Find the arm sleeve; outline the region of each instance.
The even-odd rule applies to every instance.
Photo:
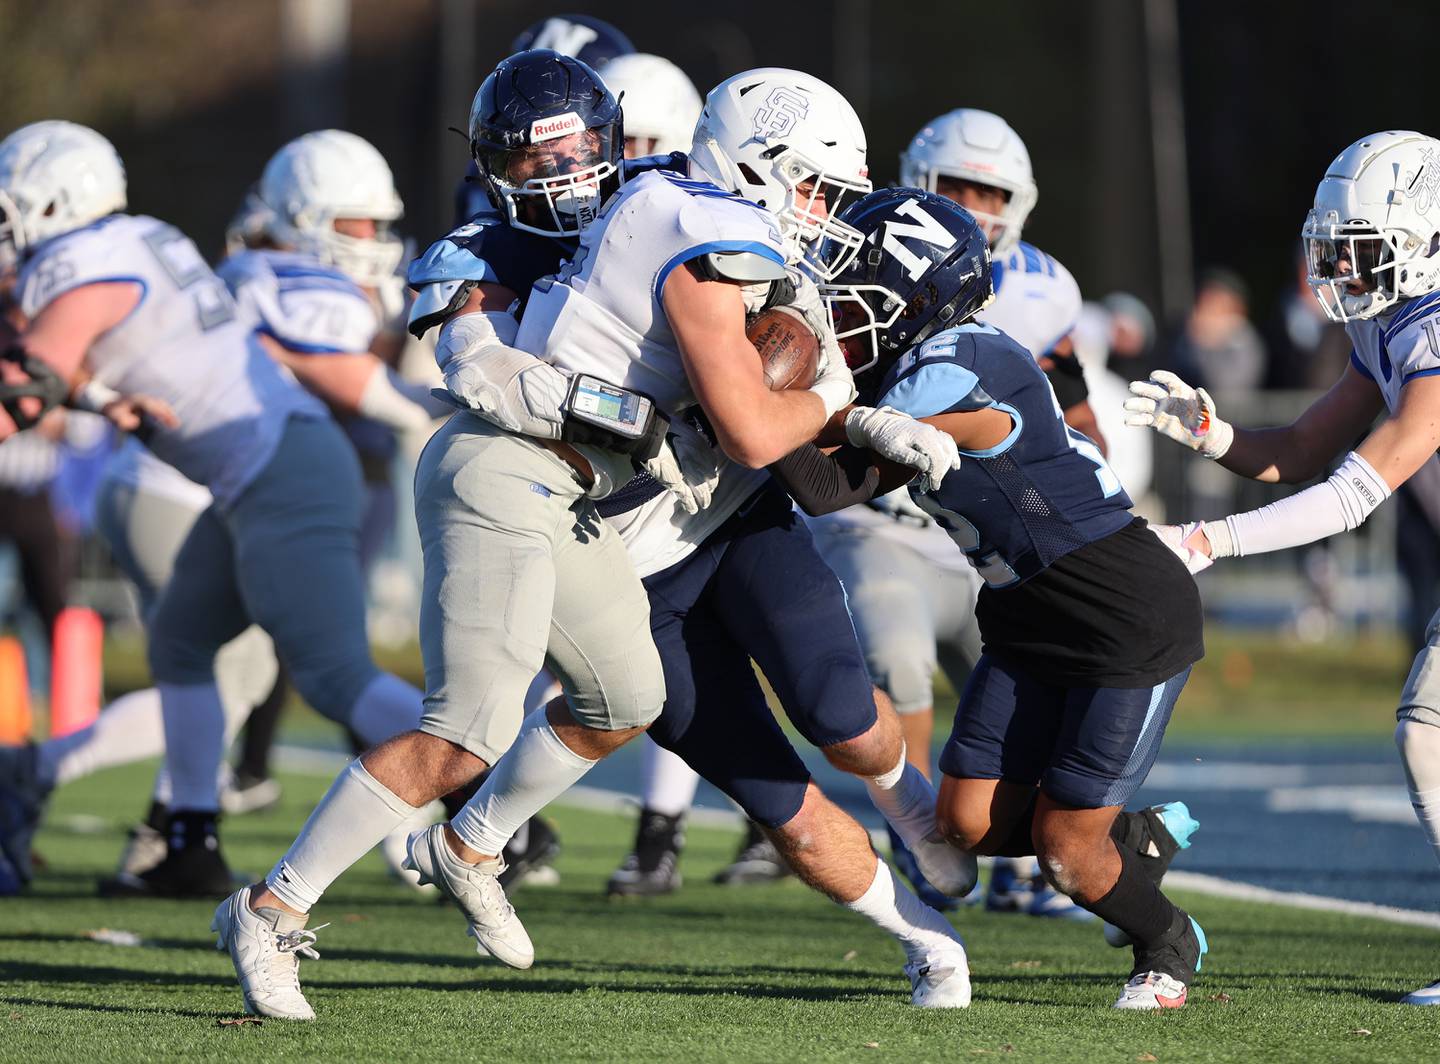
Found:
[[[808,516],[820,516],[871,500],[881,493],[879,470],[872,464],[870,451],[845,445],[829,455],[812,444],[806,444],[767,467],[771,474]]]
[[[1285,549],[1310,543],[1358,527],[1391,493],[1387,484],[1357,452],[1351,452],[1325,482],[1253,511],[1226,517],[1223,521],[1204,523],[1205,532],[1211,543],[1213,557],[1243,556]]]

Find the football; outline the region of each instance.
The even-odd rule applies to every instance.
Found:
[[[787,307],[774,307],[761,312],[749,321],[745,334],[761,357],[766,382],[770,390],[805,389],[813,385],[818,371],[819,341],[799,312]]]

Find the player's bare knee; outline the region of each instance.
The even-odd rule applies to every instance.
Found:
[[[838,769],[858,776],[879,776],[893,770],[903,755],[903,742],[897,717],[887,698],[877,690],[877,708],[884,699],[883,709],[869,729],[854,738],[822,747],[821,751],[829,763]]]
[[[937,829],[943,838],[951,845],[968,852],[980,855],[991,855],[1000,841],[994,835],[992,821],[987,811],[972,809],[958,802],[947,802],[942,799],[937,805],[936,812]]]
[[[363,755],[362,762],[371,775],[398,793],[411,804],[419,805],[436,799],[469,784],[490,765],[486,760],[449,739],[417,730],[395,736]]]
[[[1075,895],[1080,886],[1080,879],[1076,872],[1075,865],[1068,860],[1069,854],[1063,851],[1048,851],[1038,855],[1041,872],[1048,883],[1058,891],[1071,896]]]

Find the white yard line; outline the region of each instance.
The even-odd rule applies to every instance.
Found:
[[[1177,870],[1168,874],[1164,883],[1184,891],[1228,899],[1372,918],[1392,923],[1440,930],[1440,913],[1404,909],[1299,892],[1276,890],[1208,875]],[[286,771],[306,774],[335,775],[349,758],[341,753],[281,745],[275,751],[278,766]],[[556,804],[605,812],[625,812],[639,809],[639,800],[634,796],[614,790],[578,785],[563,794]],[[699,807],[691,810],[689,823],[710,827],[739,827],[742,816],[735,810]],[[883,850],[888,845],[883,831],[871,832],[873,841]]]
[[[1412,910],[1297,892],[1277,890],[1229,880],[1214,876],[1177,870],[1165,876],[1165,886],[1216,897],[1372,918],[1398,924],[1440,929],[1440,913]]]

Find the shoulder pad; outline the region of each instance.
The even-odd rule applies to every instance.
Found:
[[[407,321],[407,330],[418,339],[423,337],[429,329],[439,324],[458,310],[468,298],[469,294],[478,282],[471,280],[433,282],[420,286],[410,309]]]
[[[977,374],[952,357],[941,356],[923,358],[905,368],[886,389],[880,405],[890,406],[917,419],[933,416],[943,413],[973,411],[993,406],[995,402],[980,384]]]
[[[439,282],[464,281],[500,283],[495,270],[486,257],[486,245],[504,241],[513,231],[499,219],[482,216],[459,227],[432,245],[411,263],[407,271],[407,282],[413,287]]]
[[[711,251],[700,256],[694,261],[703,277],[708,280],[721,280],[740,283],[753,283],[789,280],[788,272],[783,264],[768,256],[751,251]]]

